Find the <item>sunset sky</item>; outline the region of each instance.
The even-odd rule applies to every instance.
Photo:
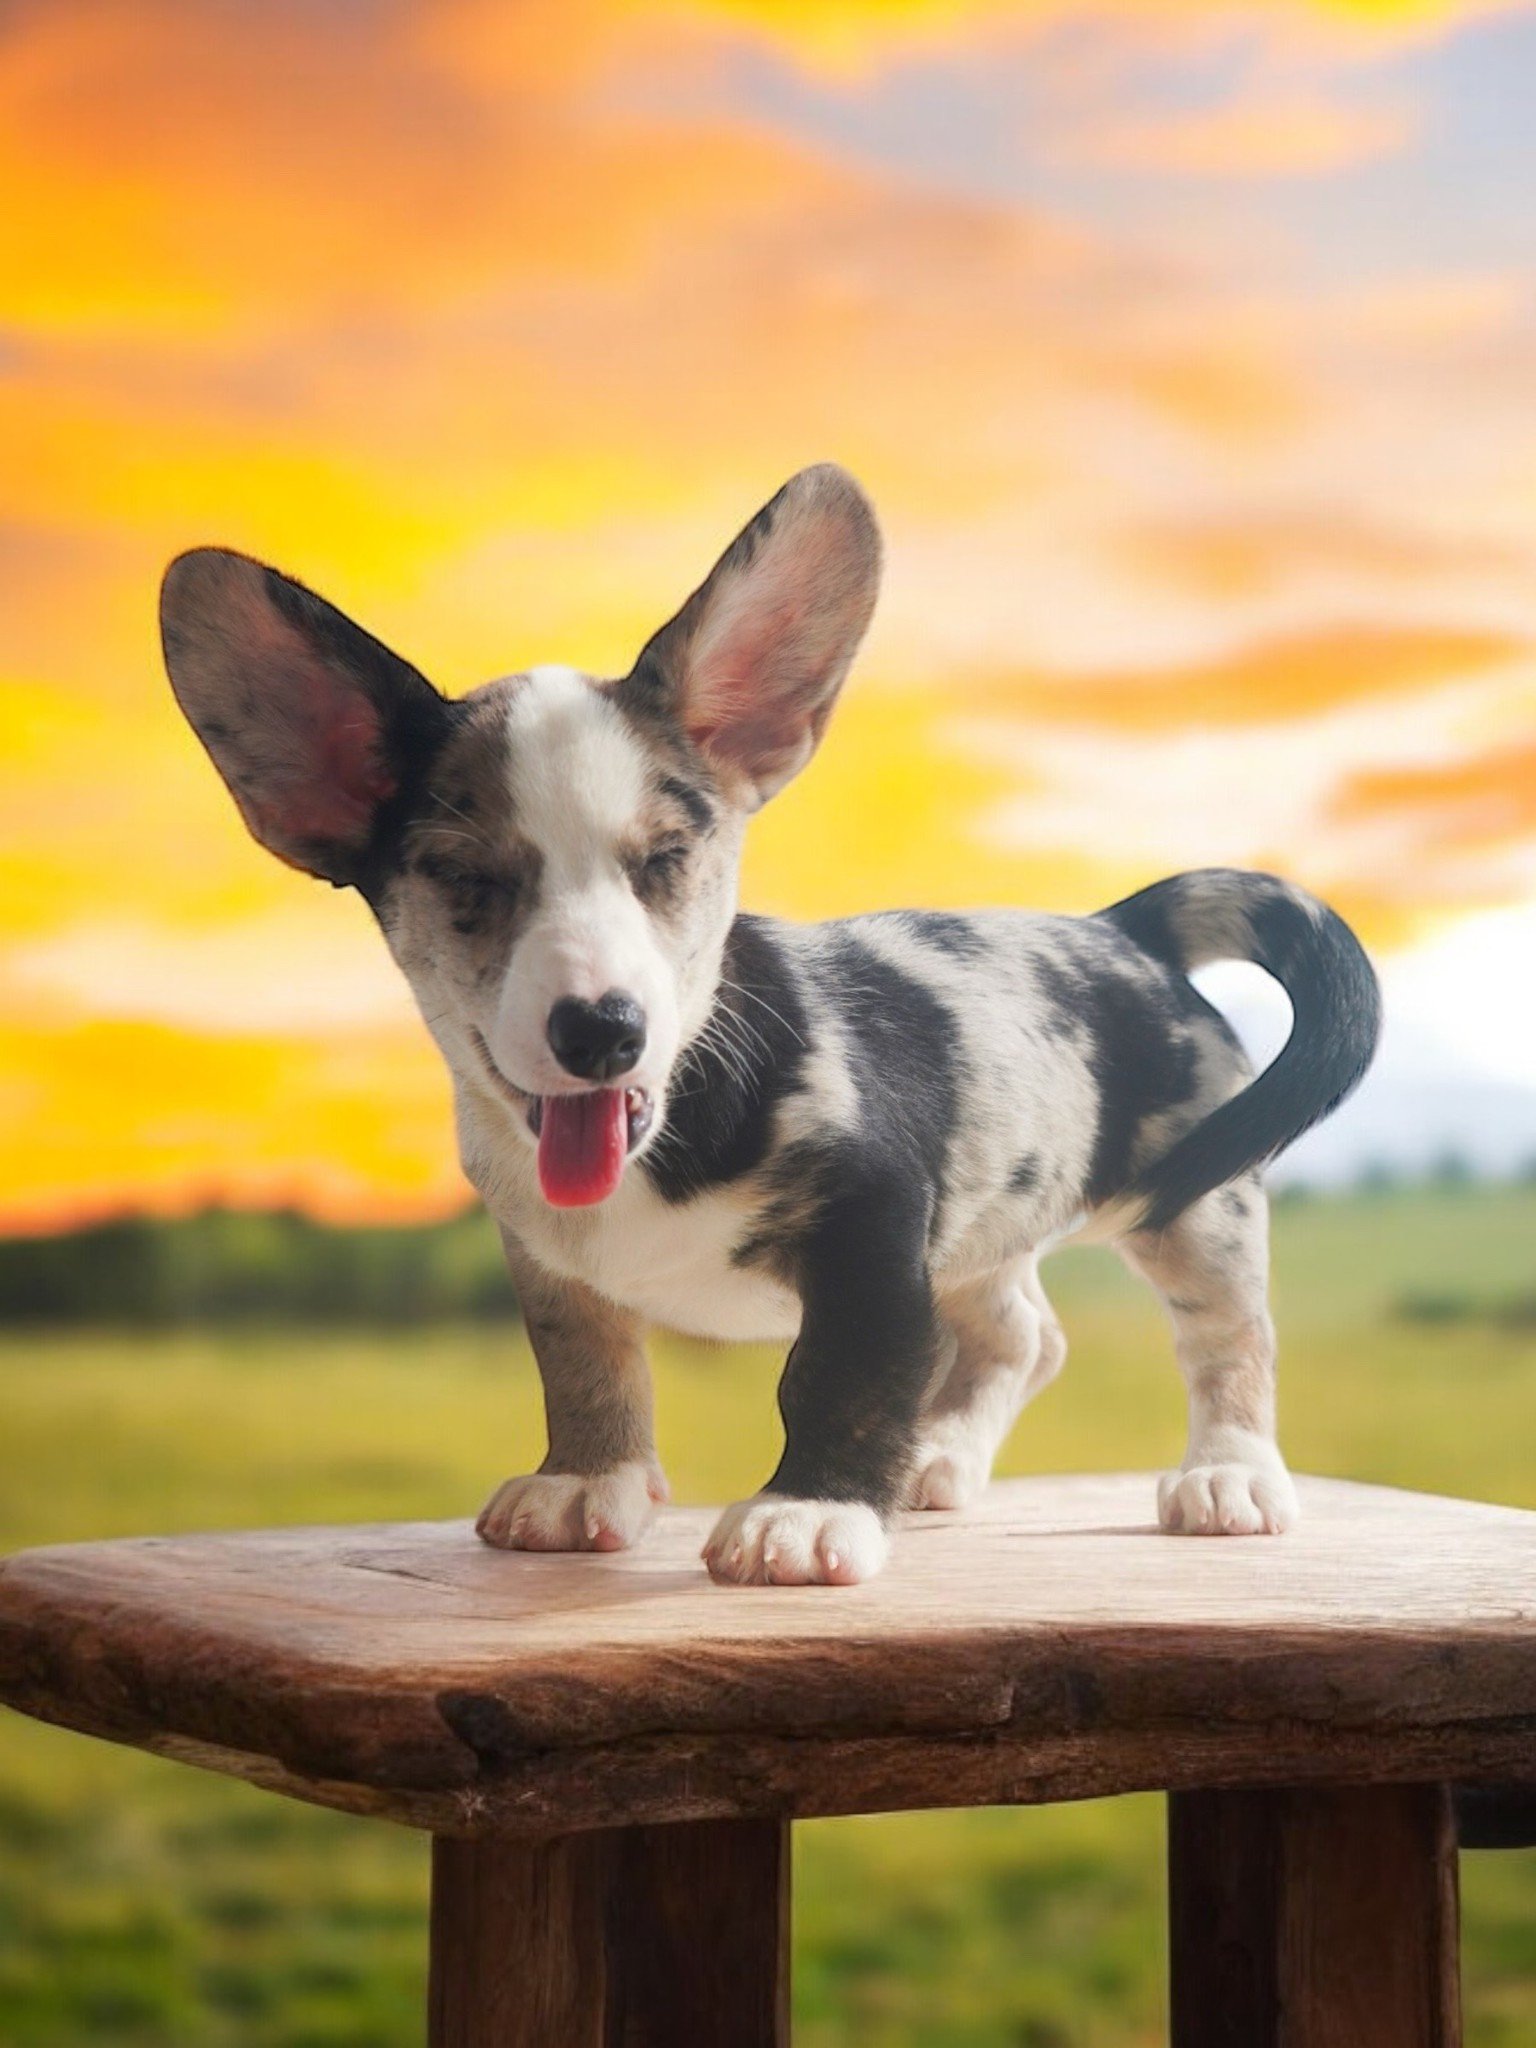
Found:
[[[283,870],[249,842],[164,684],[153,623],[159,572],[182,546],[218,540],[275,561],[329,595],[452,691],[544,659],[618,673],[749,513],[796,467],[829,456],[856,470],[882,512],[890,559],[877,624],[820,758],[755,827],[744,891],[752,906],[806,917],[899,902],[1093,907],[1164,872],[1207,861],[1276,866],[1329,895],[1380,951],[1409,1036],[1500,1082],[1536,1078],[1536,9],[1423,4],[991,4],[991,0],[675,0],[9,0],[0,31],[0,1224],[36,1227],[123,1207],[287,1200],[346,1217],[430,1213],[460,1202],[443,1075],[361,905]]]

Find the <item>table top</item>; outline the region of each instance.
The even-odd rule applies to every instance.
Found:
[[[286,1529],[83,1544],[24,1552],[0,1563],[0,1699],[38,1717],[206,1765],[300,1797],[447,1832],[550,1832],[623,1822],[754,1813],[802,1814],[1069,1798],[1149,1787],[1443,1777],[1536,1781],[1536,1513],[1319,1479],[1301,1481],[1302,1523],[1283,1539],[1180,1539],[1155,1529],[1152,1477],[1133,1474],[1005,1481],[964,1514],[905,1516],[885,1575],[860,1588],[715,1587],[697,1561],[713,1510],[669,1509],[636,1551],[559,1557],[489,1551],[463,1522]]]

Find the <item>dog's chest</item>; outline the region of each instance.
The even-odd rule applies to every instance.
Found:
[[[728,1190],[680,1206],[664,1203],[641,1173],[630,1173],[612,1199],[599,1210],[557,1211],[538,1201],[521,1208],[513,1226],[525,1246],[549,1269],[587,1284],[656,1323],[691,1335],[734,1340],[784,1340],[797,1334],[802,1310],[796,1295],[758,1270],[734,1265],[731,1251],[748,1235],[753,1204]]]

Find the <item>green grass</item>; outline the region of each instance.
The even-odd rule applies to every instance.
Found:
[[[408,1833],[299,1807],[241,1786],[6,1717],[0,1718],[0,2037],[9,2047],[386,2048],[419,2040],[424,1948],[425,1848]],[[540,1448],[538,1389],[520,1337],[457,1325],[398,1334],[57,1335],[0,1342],[0,1547],[123,1533],[302,1520],[461,1514]],[[1147,2048],[1164,2038],[1160,1803],[1141,1799],[1065,1808],[818,1822],[797,1830],[797,2041],[805,2048]],[[1427,1324],[1398,1312],[1413,1295],[1496,1302],[1529,1287],[1536,1244],[1536,1190],[1473,1189],[1288,1205],[1277,1220],[1277,1307],[1283,1343],[1283,1438],[1297,1467],[1536,1505],[1536,1331],[1469,1314]],[[1178,1457],[1181,1399],[1159,1310],[1103,1253],[1063,1254],[1047,1272],[1073,1347],[1068,1373],[1023,1420],[1003,1462],[1010,1471],[1153,1465]],[[776,1453],[775,1356],[664,1340],[656,1349],[661,1444],[679,1497],[722,1500],[756,1485]],[[1471,2048],[1515,2048],[1536,2038],[1536,1854],[1465,1858],[1467,1997]]]

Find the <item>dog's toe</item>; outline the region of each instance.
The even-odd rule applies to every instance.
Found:
[[[1229,1462],[1192,1466],[1185,1470],[1163,1475],[1158,1488],[1159,1521],[1166,1531],[1190,1535],[1281,1534],[1295,1522],[1298,1510],[1294,1486],[1284,1467]]]
[[[637,1462],[597,1475],[535,1474],[511,1478],[496,1490],[477,1520],[476,1532],[491,1547],[552,1552],[623,1550],[638,1540],[653,1518],[656,1501],[665,1498],[665,1483],[659,1472]]]
[[[884,1564],[889,1544],[876,1511],[860,1503],[793,1500],[764,1494],[726,1509],[704,1547],[703,1557],[712,1577],[724,1583],[790,1585],[823,1584],[852,1585],[874,1576]]]
[[[989,1474],[986,1466],[978,1459],[956,1448],[930,1448],[921,1453],[907,1492],[907,1505],[916,1510],[948,1511],[963,1508],[978,1497],[985,1488]]]

